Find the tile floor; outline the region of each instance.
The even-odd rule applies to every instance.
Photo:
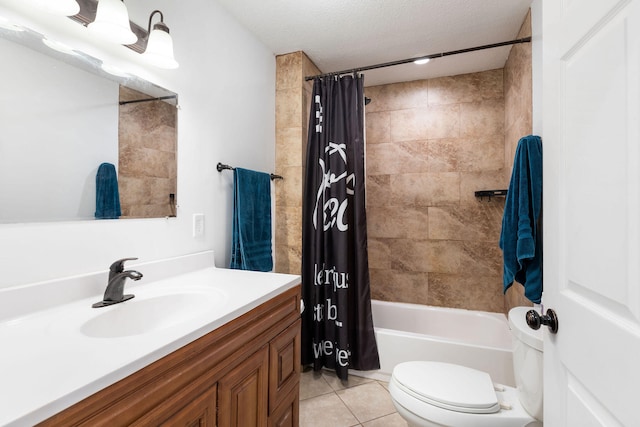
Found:
[[[349,427],[353,426],[370,427],[404,427],[408,425],[397,413],[387,389],[387,383],[351,375],[348,382],[343,382],[334,374],[328,371],[316,373],[311,370],[302,373],[300,388],[300,427]]]

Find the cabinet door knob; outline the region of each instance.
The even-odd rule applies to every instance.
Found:
[[[535,310],[531,310],[526,313],[526,322],[531,329],[538,330],[542,324],[543,325],[548,326],[551,333],[555,334],[558,330],[558,321],[557,316],[554,310],[548,309],[545,315],[538,314]]]

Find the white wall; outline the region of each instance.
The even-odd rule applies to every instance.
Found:
[[[231,187],[232,177],[229,172],[218,173],[215,169],[217,161],[259,170],[273,171],[275,160],[275,57],[245,29],[240,26],[213,0],[194,0],[187,2],[164,0],[140,0],[126,3],[133,21],[145,27],[151,10],[161,9],[174,40],[176,56],[181,68],[175,70],[155,70],[144,67],[137,54],[121,46],[110,46],[91,39],[85,28],[65,18],[44,17],[24,0],[1,0],[0,15],[29,23],[55,35],[63,42],[70,43],[138,74],[179,94],[178,133],[178,217],[169,219],[115,220],[0,225],[0,288],[73,275],[105,270],[113,260],[122,257],[138,256],[141,262],[213,249],[217,266],[228,265],[230,243]],[[192,217],[194,213],[205,213],[205,236],[192,238]]]
[[[64,220],[93,219],[95,210],[95,177],[100,163],[108,162],[118,166],[118,84],[13,42],[0,39],[0,57],[18,59],[4,62],[0,74],[4,84],[0,97],[0,198],[0,223],[41,221],[45,219]]]

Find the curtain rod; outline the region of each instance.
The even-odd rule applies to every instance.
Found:
[[[218,172],[222,172],[224,170],[234,170],[235,168],[231,166],[218,162],[216,168]],[[270,174],[270,178],[271,180],[280,179],[284,179],[282,176],[274,174]]]
[[[121,101],[120,100],[119,105],[124,105],[134,103],[146,102],[162,100],[171,99],[175,99],[177,95],[168,95],[170,96],[166,96],[158,97],[141,99],[125,101]]]
[[[351,69],[305,77],[305,81],[328,76],[334,76],[353,73],[380,68],[405,64],[421,59],[430,59],[470,52],[493,48],[522,43],[526,43],[531,41],[531,37],[522,38],[498,43],[485,45],[464,49],[427,55],[384,63],[361,67]]]

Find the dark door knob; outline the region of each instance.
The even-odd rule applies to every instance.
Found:
[[[531,329],[538,330],[542,324],[549,327],[551,333],[557,333],[558,329],[558,321],[556,313],[552,309],[548,309],[545,315],[539,315],[535,310],[531,310],[526,313],[526,322]]]

